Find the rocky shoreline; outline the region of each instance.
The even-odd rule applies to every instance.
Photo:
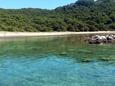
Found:
[[[89,37],[88,38],[88,43],[91,44],[104,44],[111,43],[115,42],[115,34],[111,34],[113,35],[96,35]]]

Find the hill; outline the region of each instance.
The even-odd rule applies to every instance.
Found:
[[[31,31],[29,32],[36,31],[43,31],[41,32],[50,31],[94,31],[111,30],[115,30],[115,0],[96,0],[98,1],[90,0],[79,0],[74,3],[61,7],[59,7],[53,10],[39,9],[27,8],[29,9],[0,9],[0,30],[3,31]]]

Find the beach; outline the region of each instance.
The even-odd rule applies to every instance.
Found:
[[[23,37],[36,36],[52,36],[65,35],[76,35],[79,34],[77,35],[82,34],[115,34],[115,31],[103,31],[89,32],[6,32],[2,31],[1,33],[0,31],[0,37]]]

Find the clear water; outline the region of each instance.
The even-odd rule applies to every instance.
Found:
[[[115,44],[97,45],[90,45],[83,41],[84,36],[81,36],[75,35],[73,36],[69,36],[55,37],[49,36],[51,37],[39,37],[19,38],[7,38],[9,39],[4,38],[0,40],[0,86],[114,86],[115,84]]]

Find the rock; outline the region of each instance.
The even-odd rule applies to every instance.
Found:
[[[67,55],[67,52],[63,52],[61,53],[59,54],[61,55]]]
[[[88,39],[89,44],[96,44],[109,43],[113,43],[111,42],[115,41],[115,35],[108,35],[104,36],[97,35],[90,37]]]
[[[92,61],[89,59],[82,59],[81,62],[83,62],[88,63]]]

